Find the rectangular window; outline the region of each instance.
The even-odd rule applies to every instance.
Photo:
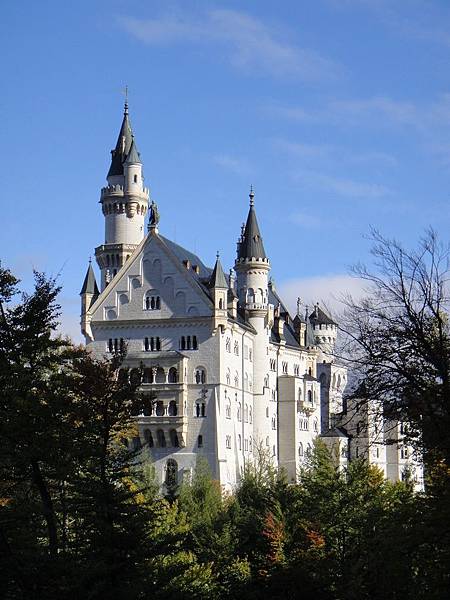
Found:
[[[231,449],[231,437],[232,436],[228,435],[226,437],[226,447],[227,449]]]

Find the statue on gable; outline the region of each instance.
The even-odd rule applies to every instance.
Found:
[[[156,203],[152,200],[150,207],[149,226],[149,228],[156,228],[159,222],[160,218],[158,210]]]

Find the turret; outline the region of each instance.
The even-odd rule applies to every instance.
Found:
[[[330,363],[333,354],[337,336],[337,325],[320,307],[318,303],[317,303],[308,318],[314,340],[314,344],[318,346],[324,356],[320,358]]]
[[[141,158],[136,145],[128,115],[128,104],[125,102],[124,116],[115,148],[111,153],[111,163],[107,176],[108,185],[101,190],[100,202],[105,219],[105,239],[104,244],[95,249],[96,258],[102,274],[101,289],[103,290],[130,256],[143,239],[145,234],[144,223],[149,201],[149,189],[144,187],[144,181]]]
[[[225,277],[218,253],[217,253],[215,265],[209,281],[209,285],[214,305],[214,331],[219,327],[225,327],[227,320],[227,306],[228,284]]]
[[[268,303],[268,273],[270,269],[270,262],[266,255],[254,207],[254,193],[252,188],[249,195],[250,201],[250,206],[246,224],[242,229],[238,243],[236,264],[238,296],[240,305],[245,311],[255,315],[259,312],[266,313]]]
[[[86,338],[91,338],[90,331],[88,312],[90,308],[99,296],[99,292],[96,281],[95,275],[92,267],[91,260],[89,260],[89,265],[80,294],[81,298],[81,329]]]
[[[270,269],[270,263],[265,251],[262,238],[257,220],[254,204],[254,191],[250,189],[250,206],[246,224],[242,231],[238,244],[235,266],[239,304],[240,308],[244,311],[246,319],[255,330],[257,335],[253,348],[253,390],[256,399],[254,403],[254,438],[262,441],[266,426],[266,404],[268,389],[265,385],[265,378],[269,370],[268,348],[270,332],[268,325],[269,319],[268,290],[268,276]]]

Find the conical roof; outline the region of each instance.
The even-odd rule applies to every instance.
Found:
[[[91,262],[90,262],[84,281],[80,294],[81,295],[86,293],[91,294],[95,297],[94,298],[98,297],[99,293],[94,273]]]
[[[223,270],[219,257],[217,256],[216,262],[212,273],[210,279],[209,284],[210,282],[210,287],[222,288],[226,289],[228,288],[228,284],[225,276]]]
[[[336,323],[320,308],[318,304],[316,304],[314,310],[309,317],[310,322],[314,325],[319,325],[323,324],[328,325],[336,325]]]
[[[124,114],[122,123],[115,149],[112,152],[111,165],[107,176],[123,175],[123,164],[130,150],[133,139],[133,135],[131,126],[128,115],[128,106],[125,102]]]
[[[238,252],[238,259],[267,259],[257,219],[253,201],[254,195],[252,190],[250,193],[250,207],[245,228],[239,243]]]
[[[133,137],[128,155],[127,156],[124,164],[141,164],[140,155],[137,149],[135,141]]]

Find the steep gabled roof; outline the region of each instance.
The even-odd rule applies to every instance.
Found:
[[[216,288],[221,288],[228,289],[228,284],[225,276],[223,270],[219,257],[217,256],[216,262],[212,273],[210,279],[209,284],[211,288],[215,287]]]
[[[137,147],[133,136],[129,152],[124,163],[125,164],[142,164],[140,159],[140,155],[137,149]]]
[[[310,322],[314,325],[326,324],[327,325],[338,325],[318,306],[320,305],[316,304],[314,310],[309,317]]]
[[[99,295],[99,290],[96,281],[95,275],[90,261],[89,265],[80,294],[81,295],[86,293],[94,295],[93,302]]]
[[[254,195],[252,190],[250,193],[250,207],[244,231],[238,245],[238,259],[267,259],[257,219],[253,201]]]
[[[107,176],[123,175],[123,164],[130,150],[133,139],[133,135],[131,126],[128,115],[128,106],[125,102],[124,116],[115,148],[112,153],[111,165]]]

